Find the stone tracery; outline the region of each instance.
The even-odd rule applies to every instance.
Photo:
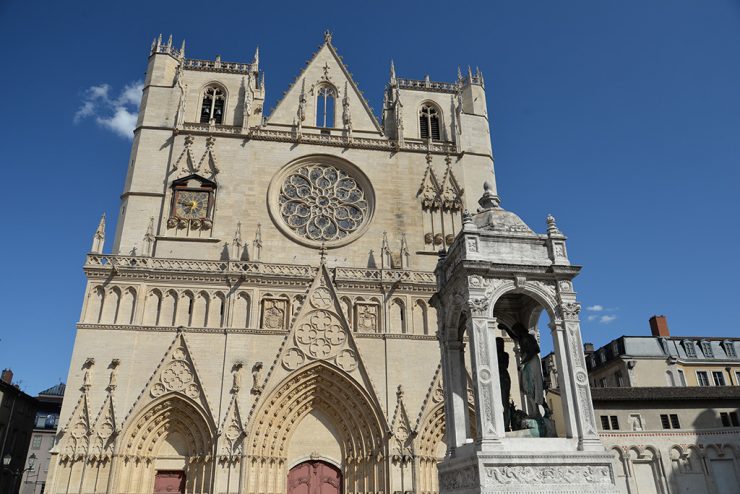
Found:
[[[367,221],[369,206],[365,192],[355,178],[351,177],[347,172],[327,164],[310,163],[300,167],[287,176],[281,186],[279,201],[280,214],[286,225],[298,235],[312,241],[325,242],[340,240],[355,232]]]

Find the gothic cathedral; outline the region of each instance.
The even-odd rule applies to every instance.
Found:
[[[190,59],[170,41],[154,40],[111,252],[105,253],[106,226],[102,218],[84,267],[87,283],[68,379],[60,430],[47,486],[50,493],[346,494],[439,493],[437,463],[446,455],[445,404],[437,312],[429,300],[438,291],[434,271],[440,253],[454,243],[468,212],[499,210],[501,232],[542,242],[518,217],[498,207],[484,80],[478,71],[459,72],[450,83],[398,78],[392,65],[379,122],[326,33],[317,51],[269,115],[264,106],[267,88],[257,52],[250,63]],[[521,370],[540,351],[533,339],[540,311],[520,294],[503,298],[506,329],[496,328],[499,374],[508,374],[507,396],[495,395],[507,421],[497,426],[502,434],[570,437],[570,424],[558,425],[542,399],[542,369],[531,365],[523,383]],[[463,398],[453,406],[468,428],[453,437],[461,445],[479,435],[474,396],[470,356],[456,379]],[[564,240],[551,222],[552,257],[567,262]],[[543,294],[572,288],[567,280],[552,289],[543,282],[534,287]]]

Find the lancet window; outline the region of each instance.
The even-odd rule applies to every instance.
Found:
[[[202,101],[200,117],[200,123],[209,123],[212,121],[216,124],[222,124],[225,104],[225,94],[223,89],[214,85],[212,85],[205,88]]]
[[[333,128],[334,124],[336,93],[335,89],[332,87],[327,85],[323,85],[318,88],[316,107],[316,126],[324,128]]]
[[[426,104],[421,107],[419,115],[420,133],[420,137],[423,139],[430,139],[434,141],[438,141],[441,140],[439,112],[437,108],[430,104]]]

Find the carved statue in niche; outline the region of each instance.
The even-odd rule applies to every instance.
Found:
[[[252,370],[253,383],[251,393],[255,395],[259,395],[263,390],[263,386],[261,385],[263,364],[260,360],[253,365]]]
[[[510,358],[509,354],[504,349],[504,339],[501,337],[497,337],[496,342],[498,359],[499,377],[501,391],[501,395],[504,412],[504,427],[506,431],[511,430],[511,409],[509,404],[510,400],[511,384],[511,378],[509,374],[508,369]]]
[[[518,367],[520,386],[525,403],[523,405],[524,410],[518,410],[513,407],[504,407],[509,413],[510,426],[513,431],[529,429],[532,436],[543,437],[550,437],[555,435],[554,426],[551,416],[552,414],[545,402],[544,387],[544,379],[541,360],[539,356],[540,348],[535,335],[529,332],[525,326],[520,323],[515,323],[511,329],[506,328],[507,333],[512,337],[518,346],[518,351],[520,359]],[[501,357],[498,358],[501,366]],[[502,383],[502,395],[504,390]]]

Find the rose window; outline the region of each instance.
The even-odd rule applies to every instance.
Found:
[[[280,216],[291,231],[299,236],[315,242],[329,242],[340,241],[360,229],[369,217],[369,204],[365,192],[357,180],[344,171],[331,165],[319,164],[308,164],[299,167],[287,175],[280,187],[278,203]]]

